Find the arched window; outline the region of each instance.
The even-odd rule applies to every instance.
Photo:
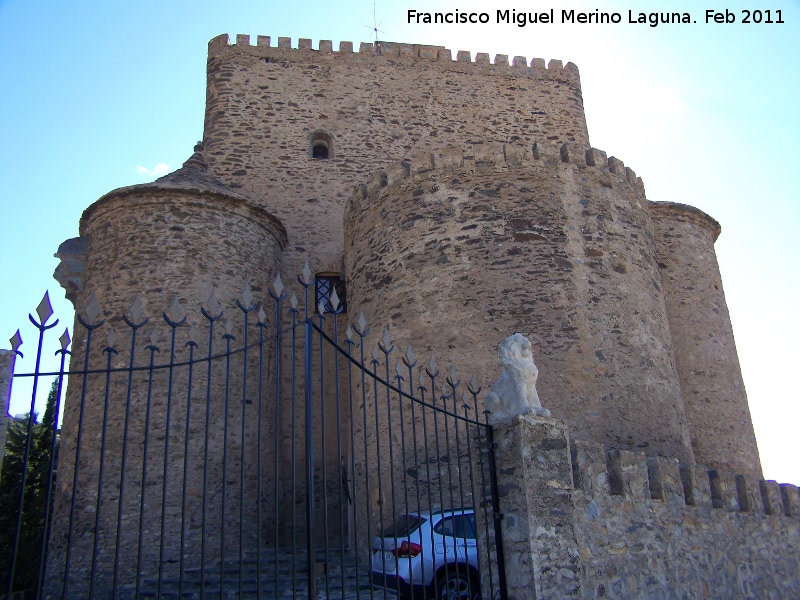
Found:
[[[333,158],[333,141],[330,135],[321,131],[315,131],[310,134],[309,139],[309,157],[312,159],[324,160]]]

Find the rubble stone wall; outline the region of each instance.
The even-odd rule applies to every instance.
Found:
[[[490,386],[496,377],[496,344],[513,331],[530,337],[540,375],[537,388],[555,417],[568,421],[576,438],[693,462],[656,260],[650,220],[641,180],[619,160],[577,145],[556,146],[538,143],[527,146],[482,144],[467,151],[453,146],[435,154],[423,152],[374,176],[352,196],[345,213],[345,262],[350,306],[363,310],[369,322],[386,324],[397,339],[409,340],[416,352],[479,375],[481,385]]]
[[[324,40],[314,50],[310,40],[300,40],[294,48],[291,39],[259,36],[253,46],[249,36],[238,36],[232,45],[225,34],[209,42],[207,97],[203,153],[212,173],[230,187],[267,207],[286,227],[291,241],[284,255],[284,275],[294,277],[308,257],[312,270],[340,272],[343,243],[342,210],[352,186],[365,180],[374,171],[422,149],[437,150],[450,143],[469,144],[487,141],[506,143],[530,139],[589,144],[578,72],[574,65],[552,60],[547,69],[542,59],[510,61],[500,55],[492,65],[487,54],[478,54],[474,63],[464,51],[453,57],[450,51],[439,47],[396,44],[363,44],[354,52],[352,43],[343,42],[336,51]],[[329,160],[311,159],[310,146],[315,131],[331,137]]]
[[[726,469],[760,478],[762,474],[758,451],[731,323],[714,246],[721,227],[716,221],[695,207],[669,202],[650,202],[649,206],[653,222],[658,261],[665,292],[665,299],[679,377],[696,460],[713,468]]]

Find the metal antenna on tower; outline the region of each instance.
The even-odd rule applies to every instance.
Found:
[[[376,0],[373,0],[373,26],[365,25],[365,27],[369,28],[374,33],[375,37],[375,42],[378,43],[378,33],[386,33],[378,29],[378,28],[381,23],[377,23],[376,12]]]

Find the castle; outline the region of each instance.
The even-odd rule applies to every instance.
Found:
[[[543,597],[641,597],[649,591],[680,588],[693,597],[769,597],[768,589],[799,596],[800,501],[796,487],[758,484],[762,471],[714,249],[721,225],[698,209],[673,202],[648,202],[642,180],[620,160],[590,146],[577,66],[556,61],[476,54],[431,46],[378,42],[354,49],[352,44],[299,40],[237,37],[234,44],[225,34],[210,41],[204,137],[182,168],[154,182],[111,191],[85,210],[78,238],[64,243],[56,276],[80,311],[94,295],[107,318],[126,313],[135,294],[156,313],[177,295],[184,307],[197,305],[212,288],[221,304],[234,304],[245,284],[263,298],[276,274],[292,282],[307,260],[313,274],[345,296],[350,323],[362,312],[369,322],[388,326],[394,338],[476,374],[487,388],[497,376],[496,347],[504,337],[518,331],[531,338],[539,372],[538,394],[557,422],[546,435],[567,442],[547,448],[562,452],[559,476],[572,490],[566,511],[575,518],[552,528],[560,536],[578,532],[555,563],[573,574],[557,581],[544,575],[536,585]],[[64,422],[66,447],[78,420],[77,405],[68,400]],[[648,528],[658,539],[640,540],[631,511],[642,514]],[[698,551],[704,577],[694,572],[678,585]],[[709,548],[717,542],[736,563],[721,569],[724,554]],[[681,541],[669,537],[676,527],[686,530]],[[76,332],[75,347],[86,341]],[[691,506],[703,512],[685,516]]]

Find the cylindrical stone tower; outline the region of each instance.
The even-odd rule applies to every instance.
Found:
[[[652,201],[649,205],[654,227],[657,254],[664,290],[671,334],[693,449],[697,461],[711,468],[724,469],[761,479],[762,473],[757,446],[714,246],[720,231],[719,223],[698,209],[683,204]]]
[[[186,365],[173,368],[156,367],[189,359],[190,323],[196,323],[194,360],[225,352],[227,343],[243,345],[243,313],[236,303],[248,283],[256,299],[266,298],[268,284],[279,270],[286,234],[282,224],[267,211],[208,175],[203,157],[196,153],[178,170],[150,184],[120,188],[105,195],[84,211],[79,228],[87,257],[81,291],[71,288],[78,314],[91,325],[106,322],[93,331],[87,359],[87,329],[76,321],[71,362],[72,370],[107,368],[139,368],[131,374],[96,375],[71,377],[67,391],[52,534],[48,559],[48,591],[57,592],[64,579],[68,527],[73,513],[68,582],[70,598],[86,595],[91,571],[95,570],[94,591],[108,594],[116,561],[116,586],[131,586],[137,570],[152,578],[161,562],[169,576],[175,576],[182,534],[185,556],[198,557],[200,537],[212,537],[221,528],[221,506],[238,520],[239,507],[246,504],[238,493],[239,469],[245,460],[249,495],[255,486],[254,459],[257,424],[253,407],[245,418],[242,404],[253,404],[257,366],[249,356],[248,382],[228,377],[224,358],[195,364],[191,376]],[[93,320],[87,304],[93,295],[102,313]],[[231,485],[226,490],[222,475],[224,450]],[[242,369],[245,353],[231,358],[232,369]],[[206,549],[208,560],[219,559],[220,545]],[[216,320],[213,326],[201,313],[201,303]],[[162,314],[166,313],[173,322],[186,321],[174,331]],[[133,330],[123,317],[138,326],[133,353]],[[200,522],[204,509],[209,516],[207,528]],[[75,477],[79,428],[80,456]],[[232,517],[228,530],[238,532]],[[212,290],[219,305],[208,301]],[[141,308],[131,307],[137,294]],[[209,479],[202,481],[206,462]],[[251,315],[248,330],[257,326]],[[243,418],[248,428],[242,440]],[[183,311],[171,304],[176,297]]]
[[[441,365],[449,361],[477,374],[486,388],[499,376],[496,354],[497,343],[516,331],[530,337],[539,371],[539,397],[555,417],[568,421],[573,437],[616,448],[642,450],[650,454],[676,457],[687,464],[693,462],[656,259],[650,218],[641,181],[618,160],[577,145],[527,147],[477,144],[466,153],[452,147],[437,155],[419,154],[409,166],[397,165],[386,173],[378,173],[350,199],[345,215],[345,257],[350,311],[362,309],[375,330],[386,323],[397,340],[410,340],[419,357],[432,351]]]

